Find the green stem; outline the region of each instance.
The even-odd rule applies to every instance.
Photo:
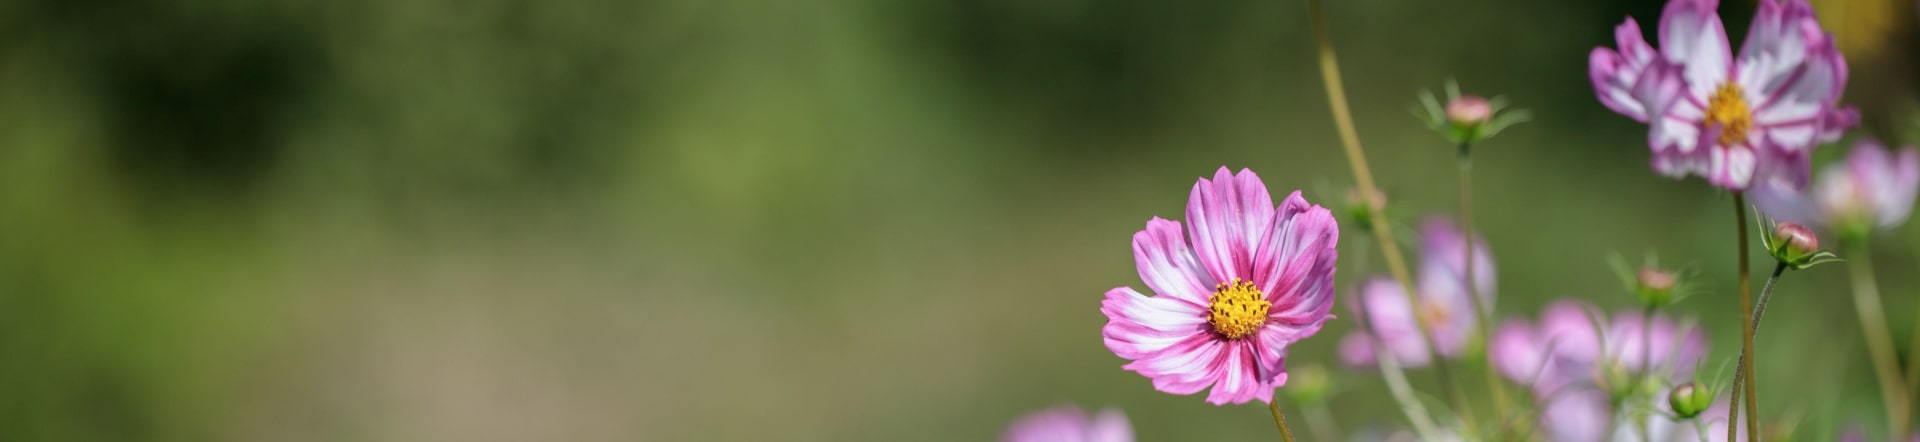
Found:
[[[1269,408],[1273,418],[1285,442],[1295,442],[1290,430],[1287,425],[1283,414],[1278,407],[1278,401],[1269,401]]]
[[[1330,112],[1361,195],[1368,196],[1377,194],[1377,189],[1358,138],[1344,90],[1325,14],[1324,0],[1307,0],[1310,22],[1317,49],[1318,60],[1329,102]],[[1419,300],[1405,261],[1388,225],[1384,207],[1377,207],[1370,219],[1370,229],[1381,250],[1390,273],[1402,286],[1411,306],[1418,307]],[[1466,403],[1458,392],[1446,360],[1437,356],[1432,358],[1435,371],[1447,396],[1470,428],[1474,421]],[[1413,315],[1427,349],[1437,349],[1426,319],[1420,315]]]
[[[1778,263],[1763,287],[1758,303],[1750,314],[1748,321],[1752,327],[1747,333],[1751,335],[1757,335],[1759,327],[1764,317],[1764,312],[1769,301],[1774,288],[1781,276],[1788,267],[1785,263]],[[1735,376],[1732,385],[1734,392],[1738,393],[1744,384],[1749,384],[1753,382],[1748,376],[1747,364],[1751,360],[1743,350],[1736,367]],[[1750,425],[1757,418],[1749,416]]]
[[[1865,241],[1851,241],[1849,245],[1850,256],[1848,265],[1856,308],[1872,361],[1881,387],[1883,399],[1888,414],[1890,438],[1909,433],[1909,403],[1904,394],[1906,390],[1902,385],[1889,329],[1885,321],[1880,297],[1873,273],[1870,250]]]
[[[1656,311],[1658,305],[1648,305],[1644,312],[1641,332],[1642,336],[1642,359],[1641,374],[1642,386],[1647,385],[1654,377],[1654,366],[1651,356],[1651,348],[1653,341],[1653,323]],[[1649,413],[1643,413],[1636,417],[1642,441],[1652,442],[1648,421],[1650,418]]]
[[[1748,379],[1754,379],[1752,359],[1754,355],[1752,340],[1752,325],[1751,318],[1752,304],[1750,283],[1749,242],[1746,216],[1747,210],[1743,193],[1735,192],[1733,198],[1736,217],[1737,261],[1738,285],[1741,298],[1741,302],[1738,314],[1742,321],[1742,350],[1740,362],[1742,368],[1737,370],[1737,376],[1743,375]],[[1747,405],[1746,410],[1749,441],[1754,440],[1757,427],[1756,421],[1758,417],[1755,382],[1747,382],[1746,387]],[[1736,442],[1738,433],[1740,398],[1742,391],[1737,384],[1732,392],[1728,429],[1728,442]]]
[[[1357,290],[1352,301],[1360,310],[1358,325],[1361,330],[1368,331],[1363,336],[1372,341],[1376,352],[1376,365],[1387,385],[1391,394],[1401,407],[1415,433],[1423,440],[1436,440],[1439,435],[1437,428],[1424,405],[1414,393],[1403,370],[1394,354],[1388,350],[1385,341],[1372,332],[1368,321],[1371,316],[1369,309],[1363,299],[1359,299]],[[1359,267],[1355,274],[1366,275],[1365,266],[1371,261],[1367,259],[1367,252],[1370,248],[1363,236],[1359,238],[1356,266]]]
[[[1472,305],[1477,323],[1473,336],[1476,346],[1485,352],[1489,345],[1490,309],[1479,295],[1476,270],[1476,238],[1471,200],[1472,186],[1471,143],[1461,143],[1458,150],[1459,182],[1459,227],[1464,245],[1464,266],[1462,278]],[[1496,416],[1506,416],[1509,411],[1503,384],[1488,359],[1480,358],[1484,363],[1484,375],[1488,390],[1493,397]]]

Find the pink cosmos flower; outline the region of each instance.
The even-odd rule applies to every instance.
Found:
[[[1235,175],[1223,166],[1211,181],[1202,178],[1194,185],[1187,210],[1189,225],[1184,236],[1179,222],[1154,217],[1133,239],[1134,252],[1140,276],[1157,296],[1145,296],[1126,286],[1108,290],[1101,310],[1110,319],[1102,330],[1106,346],[1118,356],[1133,361],[1123,367],[1150,378],[1157,390],[1186,396],[1213,387],[1206,401],[1218,405],[1272,400],[1274,389],[1286,383],[1285,359],[1288,345],[1315,334],[1331,316],[1338,226],[1326,208],[1310,204],[1295,190],[1276,209],[1262,181],[1248,169]]]
[[[1126,416],[1118,410],[1107,409],[1092,417],[1078,407],[1066,405],[1027,414],[1015,421],[1001,438],[1002,442],[1134,442],[1134,433]]]
[[[1383,343],[1399,362],[1405,367],[1422,367],[1428,365],[1432,358],[1414,315],[1422,315],[1430,329],[1440,357],[1455,357],[1463,350],[1478,326],[1465,281],[1465,241],[1456,225],[1444,217],[1435,216],[1427,219],[1422,226],[1422,256],[1416,285],[1421,305],[1416,308],[1410,305],[1401,285],[1389,278],[1374,278],[1362,285],[1358,293],[1360,302],[1355,311],[1366,318],[1366,324],[1375,335],[1370,337],[1363,331],[1343,337],[1339,350],[1342,362],[1351,366],[1369,366],[1376,362],[1375,346]],[[1475,235],[1475,289],[1485,307],[1493,304],[1496,271],[1491,254],[1484,239]]]
[[[1493,336],[1489,351],[1491,362],[1502,374],[1516,382],[1532,385],[1537,396],[1549,396],[1564,388],[1592,386],[1612,369],[1629,374],[1643,373],[1650,367],[1674,381],[1680,381],[1691,375],[1694,365],[1705,357],[1707,346],[1704,336],[1698,328],[1689,328],[1684,335],[1672,319],[1663,315],[1654,315],[1651,327],[1646,327],[1641,312],[1621,311],[1604,325],[1596,326],[1589,312],[1597,311],[1579,301],[1560,301],[1548,306],[1537,326],[1521,320],[1511,320],[1503,324]]]
[[[1629,18],[1615,31],[1618,48],[1595,48],[1590,55],[1590,77],[1602,104],[1618,113],[1649,124],[1653,170],[1671,178],[1700,175],[1719,188],[1744,191],[1759,180],[1780,181],[1799,189],[1807,183],[1809,152],[1820,142],[1836,140],[1842,131],[1858,122],[1857,111],[1835,105],[1848,77],[1847,67],[1830,34],[1821,29],[1807,0],[1761,0],[1747,38],[1736,58],[1717,12],[1717,0],[1669,0],[1658,28],[1659,49],[1646,43],[1637,22]]]
[[[1754,193],[1756,203],[1771,216],[1780,220],[1813,225],[1850,235],[1863,235],[1873,230],[1896,227],[1905,221],[1920,190],[1920,151],[1908,146],[1897,153],[1889,152],[1877,141],[1863,140],[1855,144],[1845,162],[1826,166],[1810,190],[1803,192],[1787,186],[1772,185],[1757,187]]]

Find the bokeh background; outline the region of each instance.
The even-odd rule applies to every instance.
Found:
[[[1266,410],[1158,393],[1100,344],[1102,292],[1137,281],[1129,238],[1151,216],[1181,218],[1192,181],[1222,165],[1256,169],[1277,192],[1303,188],[1315,203],[1339,204],[1351,183],[1320,88],[1303,1],[883,0],[761,1],[477,0],[17,0],[0,3],[0,440],[96,441],[755,440],[991,441],[1018,414],[1063,403],[1124,408],[1143,440],[1272,439]],[[1453,151],[1407,112],[1419,91],[1456,79],[1467,92],[1505,96],[1537,117],[1477,149],[1478,219],[1500,263],[1498,314],[1529,317],[1554,298],[1579,297],[1610,308],[1631,304],[1604,259],[1656,250],[1668,262],[1695,263],[1709,289],[1680,308],[1708,323],[1718,359],[1736,352],[1729,198],[1698,181],[1667,181],[1648,172],[1643,127],[1598,105],[1585,75],[1587,55],[1626,16],[1657,24],[1660,1],[1342,0],[1328,6],[1363,141],[1402,224],[1453,207]],[[1766,411],[1820,428],[1879,423],[1882,415],[1841,266],[1823,266],[1786,279],[1759,340]],[[1920,141],[1913,110],[1920,37],[1911,1],[1835,0],[1818,3],[1854,65],[1847,100],[1866,111],[1865,135]],[[1333,344],[1354,325],[1342,319],[1294,350],[1290,362],[1334,370],[1333,416],[1344,431],[1400,425],[1378,376],[1334,367]],[[1920,226],[1883,236],[1875,254],[1897,343],[1905,349],[1920,290]],[[1342,296],[1361,275],[1356,228],[1343,244]],[[1737,43],[1754,5],[1730,0],[1721,8]],[[1418,389],[1438,393],[1431,372],[1413,372]]]

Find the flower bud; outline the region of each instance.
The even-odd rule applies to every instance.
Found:
[[[1385,207],[1386,201],[1385,195],[1377,189],[1365,196],[1357,187],[1349,190],[1346,196],[1347,211],[1348,219],[1355,223],[1363,229],[1370,229],[1372,217]]]
[[[1681,418],[1692,418],[1704,412],[1711,406],[1714,396],[1711,392],[1695,383],[1688,382],[1674,387],[1669,394],[1669,404],[1672,410]]]
[[[1811,260],[1820,250],[1819,240],[1812,230],[1801,224],[1789,222],[1784,222],[1777,225],[1773,234],[1773,253],[1777,259],[1790,264],[1798,265]]]
[[[1658,306],[1666,304],[1671,298],[1673,290],[1677,283],[1677,275],[1671,271],[1657,267],[1648,266],[1640,269],[1637,273],[1637,293],[1646,304]]]
[[[1472,95],[1462,95],[1448,102],[1445,107],[1445,113],[1448,120],[1454,124],[1462,126],[1475,126],[1486,123],[1491,119],[1493,112],[1491,105],[1487,99]]]
[[[1819,250],[1819,242],[1812,230],[1798,223],[1784,222],[1776,226],[1775,234],[1790,252],[1797,254],[1810,254]]]

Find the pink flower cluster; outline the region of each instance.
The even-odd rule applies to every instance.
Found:
[[[1530,389],[1543,408],[1542,427],[1557,441],[1594,441],[1624,421],[1613,416],[1609,401],[1611,394],[1651,371],[1659,379],[1679,382],[1692,376],[1694,368],[1708,353],[1706,340],[1699,329],[1682,329],[1672,318],[1655,314],[1649,322],[1642,312],[1622,311],[1603,319],[1596,308],[1578,301],[1559,301],[1545,308],[1537,323],[1514,319],[1503,323],[1493,335],[1488,354],[1491,362],[1505,377]]]
[[[1660,47],[1648,45],[1637,22],[1629,18],[1615,29],[1617,48],[1595,48],[1590,55],[1590,78],[1602,104],[1618,113],[1648,124],[1653,170],[1674,179],[1697,174],[1718,187],[1741,192],[1760,182],[1780,182],[1799,189],[1808,181],[1810,153],[1818,143],[1836,141],[1844,130],[1858,123],[1858,111],[1836,105],[1848,77],[1847,66],[1830,35],[1820,27],[1807,0],[1762,0],[1739,54],[1733,53],[1724,26],[1716,11],[1718,0],[1671,0],[1666,6],[1657,30]]]

